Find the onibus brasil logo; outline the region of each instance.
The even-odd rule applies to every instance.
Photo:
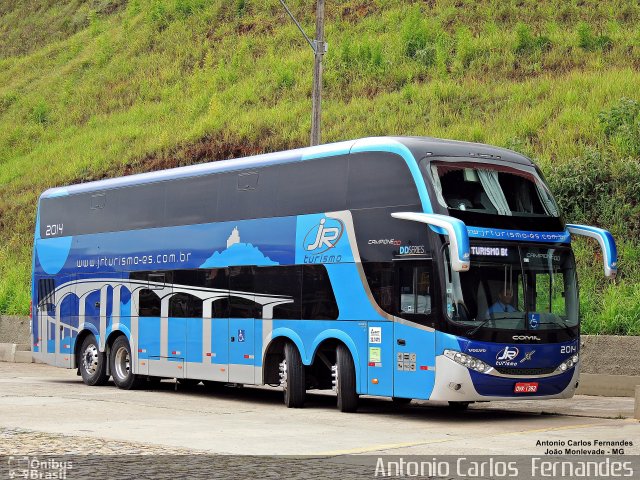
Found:
[[[344,225],[339,219],[322,218],[317,225],[314,225],[306,234],[303,241],[303,247],[305,252],[304,259],[304,263],[337,263],[341,261],[342,255],[331,252],[339,242],[344,232]]]

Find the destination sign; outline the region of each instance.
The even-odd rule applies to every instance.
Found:
[[[505,247],[497,247],[475,246],[470,246],[471,254],[474,255],[484,256],[499,257],[509,257],[509,249]]]

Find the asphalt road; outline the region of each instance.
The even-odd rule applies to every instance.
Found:
[[[406,455],[481,454],[543,454],[547,447],[536,445],[539,440],[631,440],[635,446],[625,448],[625,454],[640,454],[640,423],[632,418],[633,398],[577,397],[570,400],[503,402],[472,405],[466,412],[453,412],[443,404],[422,402],[400,407],[385,399],[363,398],[357,414],[341,414],[335,407],[335,396],[310,392],[305,409],[288,409],[283,406],[281,391],[269,388],[224,388],[223,392],[210,393],[202,387],[175,390],[175,382],[163,381],[156,390],[121,391],[114,386],[86,387],[73,371],[43,365],[0,363],[0,454],[128,453],[197,453],[271,455],[337,455],[354,453]]]

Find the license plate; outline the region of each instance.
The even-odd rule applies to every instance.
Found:
[[[538,384],[537,382],[524,382],[520,383],[516,383],[514,390],[514,393],[535,393],[537,392]]]

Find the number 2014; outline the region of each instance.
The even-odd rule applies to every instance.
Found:
[[[46,225],[45,236],[50,237],[48,236],[52,236],[61,235],[63,232],[63,224],[54,224],[52,225]]]
[[[569,345],[565,346],[561,346],[560,354],[569,353],[573,353],[577,351],[577,349],[576,345]]]

